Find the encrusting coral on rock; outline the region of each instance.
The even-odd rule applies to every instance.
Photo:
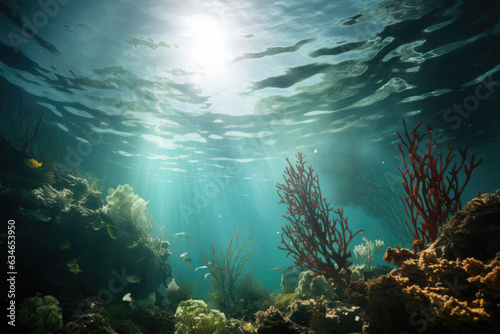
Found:
[[[259,311],[256,315],[256,319],[258,327],[257,332],[259,334],[274,334],[283,333],[298,334],[304,332],[304,328],[296,324],[290,320],[285,318],[279,310],[273,306],[271,306],[265,311]]]
[[[206,333],[221,334],[225,332],[225,328],[226,318],[223,312],[213,309],[209,309],[204,301],[200,300],[187,300],[180,303],[175,313],[176,325],[176,334],[204,334]]]
[[[349,297],[364,309],[365,319],[369,324],[369,332],[398,333],[402,331],[411,332],[442,333],[449,332],[472,333],[498,333],[500,329],[500,265],[500,251],[497,241],[492,241],[498,234],[485,235],[484,231],[498,231],[500,218],[500,191],[495,194],[483,195],[468,203],[464,209],[453,216],[443,229],[443,240],[439,240],[427,249],[417,254],[406,249],[388,249],[385,258],[388,262],[394,261],[400,268],[369,282],[359,281],[353,283],[348,290]],[[468,241],[465,245],[456,243],[469,238],[492,247],[479,253],[475,250],[482,247],[467,247]]]
[[[499,222],[500,212],[500,190],[493,194],[480,194],[472,200],[460,211],[455,214],[444,226],[439,240],[432,244],[429,248],[434,250],[438,256],[451,260],[458,258],[463,259],[470,256],[482,261],[487,261],[495,256],[500,249],[500,226]]]
[[[68,174],[62,175],[51,184],[41,181],[37,176],[44,174],[43,167],[38,170],[25,166],[22,162],[25,156],[0,141],[2,152],[13,163],[0,165],[0,183],[3,189],[0,195],[0,200],[4,205],[3,215],[16,222],[16,239],[23,243],[16,250],[16,257],[23,260],[16,262],[16,269],[24,274],[17,277],[16,283],[17,287],[16,296],[20,301],[39,292],[52,295],[59,300],[71,299],[76,295],[92,296],[101,292],[100,297],[108,302],[112,299],[119,299],[129,291],[136,300],[144,298],[157,288],[159,284],[173,274],[167,259],[169,255],[167,242],[151,237],[144,241],[144,230],[132,229],[126,230],[127,222],[115,223],[110,216],[106,214],[100,192],[91,188],[86,180]],[[139,221],[143,222],[151,219],[144,208],[147,203],[135,194],[133,203],[139,203],[136,207],[133,223]],[[18,167],[14,179],[10,170],[16,163]],[[110,280],[114,284],[110,290]],[[140,280],[142,284],[134,284]]]
[[[316,298],[322,296],[329,298],[336,298],[335,289],[334,285],[327,281],[325,277],[321,275],[315,277],[313,272],[309,270],[302,272],[299,276],[299,282],[296,291],[303,298]]]
[[[37,294],[37,295],[24,300],[19,310],[19,322],[20,326],[23,330],[32,334],[44,334],[57,332],[63,325],[63,319],[60,306],[56,298],[49,295],[45,296],[41,296],[41,294]]]

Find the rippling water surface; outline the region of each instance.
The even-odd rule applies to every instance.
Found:
[[[440,145],[470,146],[470,150],[484,159],[465,195],[470,198],[477,192],[495,191],[499,186],[498,123],[500,80],[500,5],[498,1],[234,1],[121,1],[47,1],[44,7],[37,1],[3,1],[0,6],[0,83],[2,103],[15,105],[21,97],[26,104],[36,105],[56,127],[66,152],[78,152],[81,159],[65,157],[54,168],[91,171],[102,179],[105,187],[128,183],[149,202],[157,225],[165,225],[171,234],[184,230],[209,236],[221,231],[223,243],[238,227],[257,226],[274,250],[284,211],[277,203],[275,184],[281,181],[286,158],[303,151],[319,174],[325,196],[341,201],[333,171],[347,170],[354,174],[360,165],[378,175],[397,175],[396,167],[401,163],[396,132],[402,131],[402,117],[412,126],[422,121],[443,130]],[[352,208],[352,223],[375,237],[380,227]]]

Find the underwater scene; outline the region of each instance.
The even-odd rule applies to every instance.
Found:
[[[0,248],[1,333],[118,333],[122,334],[285,333],[500,333],[500,114],[500,1],[322,0],[239,0],[114,0],[6,0],[0,2]]]

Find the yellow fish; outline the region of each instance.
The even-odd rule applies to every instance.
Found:
[[[69,261],[68,260],[67,266],[70,267],[75,264],[76,264],[78,260],[77,259],[73,259]]]
[[[125,280],[129,283],[140,283],[141,279],[142,278],[136,275],[129,275],[127,276],[126,276]]]
[[[118,230],[116,226],[109,224],[107,226],[107,231],[109,235],[112,239],[116,239],[117,234]]]
[[[116,239],[116,237],[118,233],[118,228],[116,226],[112,225],[109,223],[107,224],[102,221],[101,220],[101,224],[107,228],[107,231],[109,235],[112,239]]]
[[[139,245],[138,244],[136,241],[132,241],[131,243],[127,245],[127,248],[130,249],[134,248]]]
[[[74,275],[78,275],[78,273],[82,271],[77,263],[77,259],[73,259],[67,263],[67,265],[69,268],[70,272],[72,272],[76,274]]]
[[[249,331],[254,329],[254,327],[251,323],[247,323],[244,327],[245,330]]]
[[[180,255],[180,256],[183,260],[185,262],[190,266],[192,265],[192,261],[190,257],[187,256],[188,252],[186,252]]]
[[[31,168],[38,168],[42,166],[42,163],[37,161],[34,159],[26,159],[22,161],[26,164],[25,165]]]
[[[69,250],[71,245],[73,244],[69,241],[69,239],[62,241],[59,246],[59,249],[62,250],[68,249]]]

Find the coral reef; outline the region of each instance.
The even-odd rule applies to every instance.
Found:
[[[327,281],[325,277],[321,275],[315,277],[313,271],[308,270],[301,273],[299,277],[299,282],[296,291],[302,299],[316,298],[322,296],[329,298],[336,298],[335,287],[331,283]]]
[[[383,266],[378,265],[371,267],[368,269],[364,268],[360,270],[362,277],[367,280],[378,277],[387,274],[393,270],[393,268],[388,266]],[[354,271],[353,269],[353,273],[354,275]]]
[[[165,288],[163,294],[164,298],[162,302],[162,306],[168,311],[174,313],[181,301],[188,300],[194,298],[194,293],[195,285],[187,282],[181,282],[178,286],[174,278]]]
[[[225,314],[217,310],[209,309],[204,301],[200,300],[189,300],[187,301],[182,301],[177,309],[175,314],[176,326],[175,334],[204,334],[208,333],[219,334],[225,333],[226,323],[226,319]]]
[[[500,330],[498,301],[500,296],[500,263],[497,258],[491,264],[486,264],[473,258],[451,261],[437,257],[435,253],[431,251],[420,252],[419,259],[409,259],[403,262],[401,268],[367,283],[360,280],[349,288],[351,298],[365,308],[366,319],[370,324],[371,332],[397,333],[401,331],[418,332],[425,330],[430,333],[440,333],[449,331],[462,333],[493,332]]]
[[[497,333],[500,329],[500,249],[497,241],[488,241],[496,237],[486,234],[475,225],[490,231],[498,230],[499,206],[498,193],[492,195],[482,195],[468,203],[463,210],[455,214],[443,228],[444,231],[461,225],[457,233],[447,232],[446,240],[436,242],[418,254],[404,249],[388,249],[385,258],[393,261],[400,267],[388,274],[367,282],[360,280],[352,283],[347,292],[351,300],[363,308],[366,320],[369,324],[369,332],[398,333],[405,331],[411,333],[438,333],[449,332],[472,333]],[[480,254],[483,260],[471,257],[477,255],[476,247],[464,247],[453,242],[465,239],[465,232],[470,239],[496,247]],[[453,261],[445,257],[454,257]]]
[[[135,323],[129,318],[133,311],[127,304],[123,303],[110,303],[103,308],[99,313],[107,320],[112,328],[117,332],[121,334],[140,334],[141,330],[138,324]]]
[[[69,320],[64,327],[65,333],[79,333],[110,334],[114,333],[127,334],[156,333],[174,333],[175,329],[175,323],[173,318],[173,314],[168,313],[156,306],[150,305],[133,309],[128,304],[121,302],[104,305],[97,300],[92,300],[88,298],[84,300],[74,300],[75,305],[67,305],[67,309],[77,309],[76,313],[65,315]]]
[[[106,196],[106,201],[108,204],[104,207],[104,211],[111,219],[115,224],[119,224],[122,229],[126,231],[129,231],[143,239],[147,239],[152,236],[153,218],[149,213],[147,208],[148,202],[145,201],[136,194],[133,193],[133,189],[130,185],[126,184],[124,185],[119,185],[116,189],[108,188],[108,196]]]
[[[276,296],[275,295],[273,306],[275,307],[282,312],[285,312],[289,305],[295,300],[299,298],[299,293],[295,292],[293,293],[283,293]]]
[[[107,319],[98,313],[86,313],[78,316],[70,322],[67,323],[64,328],[66,333],[92,334],[118,334],[110,325]]]
[[[3,214],[16,222],[16,238],[23,241],[23,247],[16,247],[16,257],[23,260],[16,263],[16,269],[24,275],[17,277],[18,298],[23,299],[40,292],[54,296],[59,300],[70,299],[78,295],[90,296],[97,295],[108,303],[115,299],[120,299],[125,293],[131,292],[134,299],[144,298],[157,288],[172,272],[167,260],[169,254],[167,242],[156,240],[158,247],[153,247],[151,242],[142,242],[139,235],[132,232],[122,233],[119,229],[114,239],[109,232],[113,222],[103,209],[104,205],[100,192],[90,189],[86,180],[63,174],[53,185],[40,181],[37,171],[24,165],[21,160],[26,157],[10,147],[3,147],[3,152],[12,164],[0,164],[0,182],[6,189],[0,193],[0,200],[5,204]],[[125,278],[130,275],[140,275],[141,284],[129,283]],[[19,169],[13,174],[11,167],[18,164]]]
[[[173,316],[168,312],[164,311],[157,306],[151,305],[151,306],[137,310],[131,313],[128,318],[138,325],[140,328],[142,333],[160,333],[165,334],[174,333],[175,329],[175,322]]]
[[[397,245],[395,249],[389,247],[384,255],[384,260],[390,264],[392,261],[396,266],[401,267],[406,260],[411,259],[418,259],[418,255],[414,252],[404,248],[399,248]]]
[[[361,311],[359,307],[321,297],[317,299],[297,300],[293,301],[287,309],[286,315],[276,308],[272,306],[265,311],[260,311],[256,314],[257,322],[257,333],[337,333],[339,334],[361,332],[363,323],[361,319]]]
[[[451,217],[449,221],[438,227],[410,218],[416,240],[413,251],[399,247],[387,249],[384,259],[399,269],[371,265],[383,242],[363,240],[353,251],[360,266],[351,266],[349,244],[360,231],[353,233],[349,228],[342,209],[333,210],[327,200],[322,197],[317,175],[301,153],[297,154],[298,163],[294,166],[288,161],[284,184],[277,184],[281,203],[288,204],[288,225],[283,228],[281,248],[294,256],[297,266],[280,269],[282,292],[297,292],[273,296],[253,275],[243,271],[252,254],[253,232],[243,239],[237,231],[223,251],[215,250],[214,243],[203,259],[211,275],[216,303],[210,309],[202,300],[194,300],[194,285],[173,280],[168,285],[160,284],[173,274],[167,260],[169,243],[152,234],[153,219],[148,211],[148,203],[135,194],[128,184],[109,190],[104,204],[101,193],[84,179],[69,175],[58,175],[58,180],[45,169],[26,165],[24,153],[14,150],[0,137],[0,150],[12,163],[0,165],[0,199],[4,204],[4,214],[16,220],[16,238],[22,241],[22,247],[16,248],[16,269],[23,274],[16,279],[16,299],[21,300],[18,316],[19,326],[26,333],[54,333],[58,331],[86,333],[306,333],[476,333],[498,333],[500,329],[500,241],[496,236],[500,231],[500,193],[480,195]],[[459,196],[479,162],[466,162],[466,149],[460,152],[462,159],[454,168],[452,148],[446,157],[433,157],[430,148],[425,156],[412,156],[402,174],[411,193],[403,199],[410,211],[419,216],[417,196],[433,201],[442,206],[436,213],[426,206],[426,214],[440,217],[460,208]],[[439,164],[450,167],[447,184],[438,189],[420,180],[425,170],[410,171],[410,165],[419,161],[433,173],[442,173]],[[418,132],[419,125],[409,134],[405,124],[406,147],[411,151],[426,137],[432,148],[435,142],[430,136],[431,127],[422,136]],[[418,254],[417,249],[432,241],[436,230],[443,235]],[[0,278],[5,279],[5,264],[1,264]],[[0,293],[5,295],[6,287],[1,286]],[[344,301],[346,288],[350,301]],[[458,179],[465,181],[459,188]],[[463,170],[466,177],[457,176]]]
[[[322,197],[318,176],[311,166],[306,167],[305,155],[299,152],[296,156],[298,161],[294,167],[287,157],[288,166],[284,173],[285,184],[277,184],[277,189],[281,204],[287,204],[287,215],[283,217],[290,223],[282,228],[281,241],[282,246],[278,246],[279,249],[287,251],[287,256],[292,255],[297,265],[313,271],[315,275],[322,275],[329,279],[332,279],[337,286],[344,288],[349,285],[351,273],[349,268],[352,263],[349,259],[352,253],[347,249],[349,244],[356,235],[363,231],[360,230],[353,234],[349,227],[342,208],[334,210],[330,207],[331,203]]]
[[[252,324],[253,323],[246,322],[242,320],[234,319],[228,319],[227,323],[226,324],[226,333],[229,334],[245,334],[256,333],[256,330]]]
[[[292,303],[288,310],[287,318],[302,326],[308,327],[313,331],[321,333],[344,333],[361,332],[363,322],[361,320],[361,310],[359,307],[350,305],[342,302],[333,300],[323,297],[322,298],[303,300],[297,300]]]
[[[500,234],[500,200],[500,190],[493,194],[480,194],[474,199],[467,203],[465,207],[454,215],[450,219],[443,227],[441,237],[429,248],[434,250],[438,256],[451,260],[458,258],[463,259],[470,257],[483,261],[487,261],[495,256],[497,251],[500,250],[500,238],[491,236],[499,236]]]
[[[112,303],[105,306],[96,314],[103,317],[109,325],[108,327],[121,334],[158,333],[173,333],[174,331],[175,323],[172,315],[168,313],[156,306],[150,305],[136,309],[131,309],[126,303]]]
[[[57,299],[49,295],[43,296],[40,294],[35,295],[37,296],[29,297],[23,301],[19,310],[19,323],[25,331],[31,334],[49,334],[56,333],[63,325],[63,321],[62,312]]]
[[[265,311],[260,311],[256,313],[257,331],[258,334],[276,334],[285,333],[294,334],[305,333],[306,329],[294,323],[290,320],[285,318],[279,310],[273,306],[271,306]]]

